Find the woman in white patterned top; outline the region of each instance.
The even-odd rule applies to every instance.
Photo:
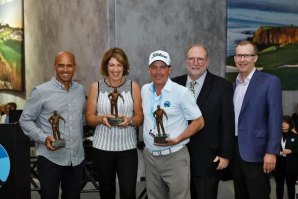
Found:
[[[86,118],[88,125],[96,126],[93,143],[93,159],[95,166],[95,170],[98,174],[100,187],[100,199],[110,199],[115,198],[116,190],[115,181],[117,176],[119,181],[120,195],[120,199],[131,199],[136,198],[136,183],[138,163],[138,159],[136,145],[136,132],[135,127],[143,124],[143,113],[141,104],[140,87],[136,82],[124,78],[128,73],[129,65],[127,57],[124,51],[119,48],[112,48],[104,53],[100,68],[101,75],[103,75],[104,79],[93,83],[90,88],[88,96],[86,112]],[[116,118],[111,112],[111,105],[110,94],[116,89],[119,94],[117,102],[118,115],[123,118],[123,122],[116,126],[112,126],[109,122],[109,118]]]

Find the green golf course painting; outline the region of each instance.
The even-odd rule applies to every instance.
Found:
[[[24,42],[23,19],[23,11],[22,0],[0,0],[0,90],[8,90],[21,91],[23,90],[24,78]]]
[[[227,35],[227,46],[226,69],[226,79],[232,82],[234,81],[238,73],[234,61],[235,47],[238,42],[244,40],[249,40],[254,42],[259,49],[258,60],[256,64],[257,69],[277,76],[281,81],[283,90],[298,90],[298,5],[298,1],[286,0],[281,1],[277,0],[253,0],[249,1],[239,0],[228,0]]]

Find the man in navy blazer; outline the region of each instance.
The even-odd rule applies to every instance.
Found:
[[[194,92],[194,96],[196,97],[196,101],[204,117],[205,125],[199,132],[191,137],[188,146],[190,155],[191,177],[191,199],[216,199],[217,197],[218,187],[221,171],[228,166],[229,162],[233,155],[234,129],[233,87],[231,83],[224,79],[211,73],[207,70],[209,62],[207,49],[202,44],[194,44],[189,47],[187,51],[187,60],[186,62],[188,74],[186,74],[172,79],[179,84],[187,87]]]
[[[235,63],[239,73],[234,84],[234,98],[233,96],[235,115],[235,157],[232,163],[232,171],[234,180],[235,196],[236,199],[270,199],[270,185],[268,173],[275,169],[276,161],[276,154],[279,154],[281,136],[282,112],[282,96],[280,80],[275,76],[256,70],[255,63],[258,58],[256,45],[249,41],[242,41],[236,47],[236,52],[234,58]]]

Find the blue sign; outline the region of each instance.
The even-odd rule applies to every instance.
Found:
[[[8,155],[4,147],[0,144],[0,189],[3,186],[7,179],[9,175],[10,169],[10,160]]]

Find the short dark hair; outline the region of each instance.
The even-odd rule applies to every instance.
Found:
[[[255,54],[259,53],[258,52],[258,50],[254,42],[246,40],[244,40],[242,41],[236,45],[235,49],[239,46],[251,45],[253,47],[254,53]]]
[[[13,107],[13,110],[16,110],[17,108],[17,104],[14,102],[9,102],[5,105],[10,105],[8,106]]]
[[[288,125],[289,123],[289,128],[290,130],[294,128],[295,126],[295,124],[293,118],[290,116],[286,116],[288,115],[284,116],[283,117],[283,122],[287,123]]]
[[[107,71],[108,64],[111,58],[114,58],[123,65],[124,68],[123,75],[124,76],[130,73],[128,72],[129,68],[129,64],[127,56],[123,50],[121,48],[115,47],[116,48],[112,48],[105,52],[105,53],[102,59],[100,67],[100,71],[101,75],[106,76],[108,76],[108,69]]]

